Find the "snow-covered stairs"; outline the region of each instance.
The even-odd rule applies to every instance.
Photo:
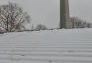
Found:
[[[0,37],[0,61],[5,62],[3,63],[7,63],[7,60],[10,63],[92,63],[92,38],[91,40],[92,36],[92,32],[91,34],[92,30],[90,29],[87,30],[85,29],[81,30],[67,30],[51,31],[35,32],[28,32],[30,33],[26,32],[20,33],[16,34],[18,33],[13,33]]]

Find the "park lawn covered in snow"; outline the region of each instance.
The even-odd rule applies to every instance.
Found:
[[[0,37],[0,63],[92,63],[92,29],[90,28],[88,29],[69,29],[53,30],[36,31],[30,32],[17,32],[1,34]]]

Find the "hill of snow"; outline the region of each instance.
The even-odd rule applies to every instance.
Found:
[[[63,29],[62,30],[58,30],[42,31],[26,32],[7,33],[3,34],[0,35],[0,63],[92,63],[92,29],[69,29],[71,30],[67,29],[68,30]]]

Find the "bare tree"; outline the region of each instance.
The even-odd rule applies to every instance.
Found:
[[[70,18],[72,23],[72,28],[87,28],[85,27],[90,28],[92,27],[92,24],[82,20],[83,19],[81,19],[77,17],[72,17]]]
[[[16,4],[14,3],[10,3],[6,5],[1,5],[0,8],[0,29],[2,29],[7,32],[15,31],[18,30],[16,31],[20,31],[24,29],[25,29],[25,23],[29,23],[30,21],[30,17],[27,13],[23,11],[23,9]]]

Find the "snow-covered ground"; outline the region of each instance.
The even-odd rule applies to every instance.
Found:
[[[42,31],[26,32],[9,33],[1,34],[0,37],[0,63],[92,63],[92,29],[69,29],[71,30],[67,29],[68,30],[63,29],[62,30],[58,30]]]

